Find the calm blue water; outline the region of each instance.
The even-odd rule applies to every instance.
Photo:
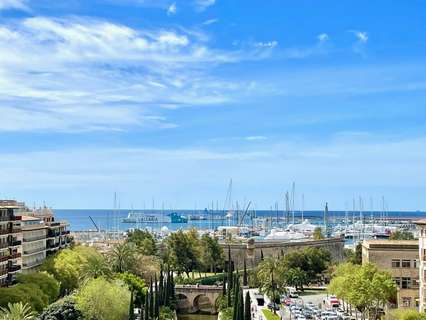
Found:
[[[111,228],[118,224],[120,230],[125,230],[136,227],[136,224],[122,223],[121,220],[127,216],[129,210],[117,210],[114,216],[113,210],[90,210],[88,209],[74,210],[54,209],[55,215],[58,220],[67,220],[70,224],[70,229],[73,231],[92,230],[96,229],[89,217],[90,216],[101,229]],[[193,211],[195,210],[177,210],[177,212],[183,215],[203,215],[209,218],[209,220],[193,221],[183,224],[175,224],[154,223],[140,224],[137,226],[158,229],[165,225],[171,230],[184,229],[194,227],[202,229],[215,228],[219,226],[228,225],[226,218],[210,221],[210,213],[206,214],[203,210]],[[413,219],[426,218],[426,212],[388,212],[387,216],[390,218],[409,218]],[[313,223],[322,221],[323,215],[323,211],[304,211],[304,218],[310,219]],[[257,217],[271,217],[276,220],[277,215],[277,211],[263,210],[259,210],[255,212]],[[345,212],[341,211],[329,211],[329,221],[335,221],[345,217]],[[151,213],[154,211],[160,214],[161,210],[133,210],[136,212],[144,212]],[[301,212],[295,212],[296,222],[301,222]],[[224,216],[223,211],[213,212],[213,216]],[[245,224],[251,225],[250,217],[245,217]],[[282,211],[278,211],[279,219],[283,219],[284,215]],[[373,212],[373,217],[380,217],[381,212]],[[372,214],[369,212],[365,212],[364,217],[369,218]],[[165,209],[164,214],[172,212]],[[347,216],[352,217],[352,212],[349,212]],[[355,217],[359,218],[359,213],[355,213]],[[113,216],[116,222],[113,225]]]

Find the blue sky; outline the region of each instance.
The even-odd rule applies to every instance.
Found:
[[[11,197],[37,204],[44,202],[56,208],[107,208],[112,206],[114,191],[118,193],[122,207],[144,207],[155,201],[174,208],[205,207],[212,201],[224,203],[229,179],[233,179],[233,200],[242,203],[244,199],[253,201],[257,208],[269,208],[277,201],[282,209],[284,193],[296,181],[296,205],[300,208],[303,193],[307,209],[320,209],[327,200],[331,209],[342,209],[356,197],[363,197],[369,210],[370,197],[378,210],[381,196],[385,196],[390,210],[426,210],[426,120],[425,5],[423,1],[314,1],[132,0],[50,1],[0,0],[0,160],[0,197]]]

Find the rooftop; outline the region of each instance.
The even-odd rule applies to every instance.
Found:
[[[407,249],[418,250],[419,243],[418,240],[364,240],[363,242],[363,246],[368,248],[370,249],[377,248],[386,249],[384,248],[391,249]]]
[[[416,224],[419,225],[426,225],[426,218],[421,219],[413,222]]]

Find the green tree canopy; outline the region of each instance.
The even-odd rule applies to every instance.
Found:
[[[412,232],[403,230],[404,231],[398,230],[391,233],[389,239],[392,240],[414,240],[414,235]]]
[[[332,280],[328,288],[329,292],[333,293],[338,297],[348,302],[364,314],[367,312],[371,317],[376,317],[379,308],[384,307],[386,303],[395,298],[396,292],[396,286],[390,274],[386,272],[379,271],[376,266],[372,264],[356,265],[348,263],[338,267]]]
[[[60,291],[60,285],[58,281],[51,275],[46,272],[35,272],[28,274],[19,274],[17,278],[18,283],[27,284],[32,284],[38,286],[43,293],[48,297],[48,304],[52,303],[58,299]]]
[[[15,303],[22,302],[23,304],[27,304],[31,306],[31,309],[37,312],[41,312],[49,303],[49,298],[36,284],[22,283],[18,283],[17,285],[10,287],[0,288],[0,307],[6,307],[10,303]]]
[[[194,239],[194,235],[189,232],[184,232],[181,230],[171,233],[165,240],[166,247],[165,258],[166,262],[179,274],[184,273],[189,277],[189,274],[199,266],[199,260],[198,241]]]
[[[127,241],[135,244],[139,252],[144,255],[155,255],[157,250],[156,246],[156,242],[154,237],[150,231],[137,229],[136,230],[129,232]]]
[[[111,265],[111,267],[114,272],[121,273],[127,272],[132,270],[135,263],[136,255],[136,248],[134,244],[129,242],[124,242],[115,245],[112,250],[109,254],[108,259]]]
[[[313,235],[313,239],[315,240],[319,240],[324,239],[324,235],[323,235],[321,227],[316,227],[314,230]]]
[[[121,282],[110,282],[101,277],[96,279],[89,280],[79,291],[76,296],[76,308],[81,311],[85,319],[98,320],[127,320],[128,316],[130,297],[130,293],[126,286]]]
[[[223,250],[219,243],[217,238],[213,237],[208,234],[204,234],[201,238],[201,257],[202,265],[211,272],[216,272],[217,269],[224,265],[224,261]]]
[[[83,320],[83,316],[81,312],[77,310],[75,304],[74,297],[68,296],[48,306],[39,317],[38,320]]]
[[[273,257],[267,257],[258,265],[257,278],[259,282],[260,286],[260,291],[267,295],[269,297],[274,300],[280,297],[278,296],[285,292],[284,281],[284,266],[281,260],[277,258]]]
[[[95,248],[83,246],[76,246],[72,248],[62,250],[56,255],[47,259],[42,265],[41,270],[46,271],[51,274],[60,282],[61,288],[61,294],[65,294],[70,292],[78,287],[80,282],[83,269],[89,259],[95,259],[96,255],[101,260],[102,256]]]

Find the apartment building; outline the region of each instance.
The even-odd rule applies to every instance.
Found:
[[[53,213],[51,209],[46,207],[42,207],[31,212],[31,216],[35,217],[42,220],[45,225],[47,230],[46,241],[46,254],[48,255],[53,254],[59,250],[64,248],[70,245],[71,241],[70,232],[68,229],[69,225],[66,221],[56,221]]]
[[[24,204],[13,200],[0,200],[0,287],[14,282],[16,277],[16,273],[21,270],[22,260],[21,256],[22,252],[22,241],[21,218],[21,213],[24,208]]]
[[[422,219],[415,222],[420,230],[419,235],[419,246],[418,250],[419,254],[419,284],[420,282],[419,289],[419,312],[426,312],[426,260],[426,219]]]
[[[43,220],[39,218],[25,215],[23,215],[21,220],[22,238],[22,273],[28,273],[35,270],[39,266],[42,264],[46,257],[47,226],[45,225]]]
[[[0,286],[4,286],[12,284],[15,280],[18,272],[28,273],[34,271],[41,265],[48,255],[68,246],[71,242],[71,238],[68,230],[68,223],[61,221],[56,221],[52,211],[46,207],[39,209],[29,210],[24,203],[13,200],[0,200]]]
[[[419,302],[419,244],[417,240],[369,240],[362,243],[362,262],[367,263],[369,262],[375,264],[381,270],[388,271],[392,276],[397,286],[397,299],[396,303],[398,308],[414,308],[418,306]]]

